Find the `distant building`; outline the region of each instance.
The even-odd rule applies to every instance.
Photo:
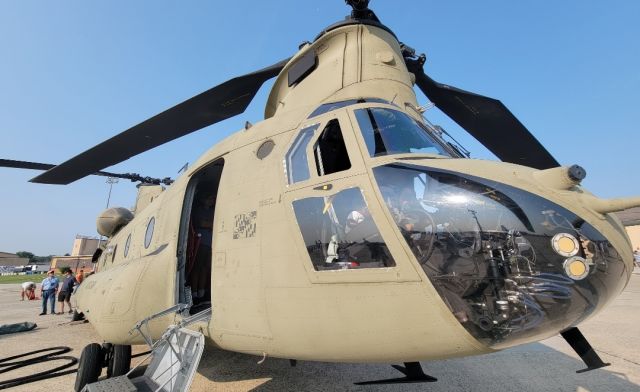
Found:
[[[100,238],[78,235],[77,235],[74,241],[72,250],[70,256],[54,256],[51,261],[50,269],[70,268],[74,271],[81,269],[83,269],[87,272],[93,270],[94,265],[91,260],[94,253],[100,244]]]
[[[4,252],[0,252],[0,270],[12,270],[19,267],[23,267],[29,264],[29,258],[20,257],[15,254]]]
[[[95,237],[90,237],[86,236],[76,235],[73,245],[71,256],[78,256],[93,255],[100,243],[100,239]]]
[[[636,207],[620,212],[616,213],[626,227],[627,232],[631,240],[632,244],[634,250],[640,249],[640,207]]]
[[[52,259],[50,269],[58,269],[67,267],[73,270],[74,272],[79,269],[83,269],[87,272],[93,270],[92,255],[85,255],[81,256],[54,256]]]

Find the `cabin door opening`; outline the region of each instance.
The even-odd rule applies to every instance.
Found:
[[[178,251],[178,284],[177,303],[192,303],[190,314],[198,313],[211,307],[212,279],[212,256],[215,252],[213,248],[215,243],[213,226],[217,202],[218,189],[224,164],[224,159],[218,159],[194,174],[187,187],[182,213]]]

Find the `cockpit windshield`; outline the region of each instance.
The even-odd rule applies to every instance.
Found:
[[[451,156],[449,152],[429,134],[427,130],[416,121],[403,112],[387,108],[373,107],[375,108],[357,109],[354,112],[367,147],[370,156],[375,157],[392,154],[415,153],[424,153]]]
[[[546,337],[582,320],[622,288],[627,268],[613,245],[592,226],[571,212],[539,196],[498,182],[453,172],[413,165],[394,164],[375,167],[373,172],[385,205],[402,236],[433,285],[458,321],[477,339],[494,348],[502,348]]]

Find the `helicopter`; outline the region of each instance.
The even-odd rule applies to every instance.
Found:
[[[150,196],[132,212],[122,208],[107,209],[98,219],[98,231],[108,237],[108,243],[94,255],[96,271],[75,293],[78,307],[113,351],[112,358],[126,355],[128,345],[145,343],[144,335],[130,333],[140,322],[183,303],[186,307],[176,315],[163,315],[148,323],[148,336],[158,339],[175,317],[209,316],[191,326],[220,348],[263,356],[337,362],[403,362],[402,378],[369,383],[435,381],[423,372],[418,361],[488,353],[562,334],[591,370],[605,365],[575,326],[599,312],[624,288],[630,277],[633,259],[628,237],[614,212],[640,205],[640,198],[601,200],[580,186],[587,172],[579,166],[561,166],[500,101],[437,82],[424,73],[425,57],[397,39],[368,6],[368,1],[347,0],[352,9],[350,17],[328,27],[290,58],[228,81],[174,107],[46,171],[31,182],[65,185],[204,127],[242,113],[265,81],[276,78],[265,108],[265,121],[249,125],[212,147],[171,184],[142,180]],[[413,87],[422,91],[432,103],[493,152],[502,162],[473,159],[442,130],[425,120]],[[79,363],[85,376],[90,355],[105,355],[88,349]],[[208,227],[198,222],[203,210],[210,214]],[[112,365],[112,375],[122,374],[121,366]],[[87,376],[77,388],[95,379]]]

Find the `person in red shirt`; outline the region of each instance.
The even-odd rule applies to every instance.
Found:
[[[84,278],[84,273],[83,269],[80,269],[77,273],[75,277],[77,284],[83,283],[82,282]]]

